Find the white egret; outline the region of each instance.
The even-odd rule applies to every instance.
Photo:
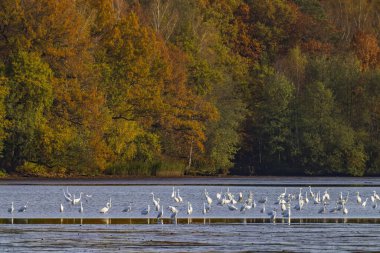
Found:
[[[285,188],[284,192],[279,195],[279,198],[284,198],[286,195],[287,188]]]
[[[169,205],[169,209],[172,213],[171,215],[171,219],[175,222],[176,225],[177,221],[177,215],[179,211],[176,207],[170,206]]]
[[[362,202],[362,207],[364,207],[365,209],[367,202],[368,198],[367,197],[363,203]]]
[[[211,205],[208,204],[206,207],[206,211],[207,213],[211,211]]]
[[[231,203],[231,200],[226,198],[225,196],[222,200],[222,205],[228,204]]]
[[[346,204],[341,205],[343,206],[343,213],[344,215],[348,214],[348,210],[345,205]]]
[[[186,202],[188,203],[187,214],[190,215],[192,214],[193,210],[192,206],[190,202]]]
[[[210,198],[208,194],[206,194],[206,199],[209,206],[211,205],[212,201],[211,196]]]
[[[265,203],[264,203],[261,210],[260,211],[261,213],[265,213],[265,209],[266,211],[265,207]]]
[[[375,192],[377,191],[373,191],[373,196],[374,196],[376,200],[380,200],[380,196]]]
[[[230,201],[230,203],[234,204],[234,205],[238,203],[233,197]]]
[[[152,196],[152,200],[155,207],[156,211],[159,211],[160,209],[160,200],[158,197],[156,200],[153,192],[151,192]]]
[[[243,196],[242,192],[239,192],[239,195],[238,202],[243,202]]]
[[[287,210],[283,212],[283,217],[287,217],[290,218],[291,216],[291,212],[290,203],[288,203],[287,206]]]
[[[275,223],[276,219],[276,214],[277,214],[276,210],[273,210],[271,214],[270,220],[274,223]]]
[[[348,203],[349,197],[349,193],[348,191],[345,199],[344,198],[344,203]]]
[[[285,203],[282,203],[281,206],[281,211],[285,211],[286,210],[286,206]]]
[[[149,214],[150,210],[150,205],[148,205],[146,209],[145,207],[141,212],[142,215],[146,215]]]
[[[321,200],[320,199],[320,191],[318,191],[314,199],[314,204],[320,204]]]
[[[357,203],[360,204],[362,203],[362,199],[360,195],[359,196],[359,192],[356,192],[356,195]]]
[[[176,225],[177,221],[177,213],[176,212],[171,214],[171,218],[175,223]]]
[[[322,205],[324,206],[320,208],[318,212],[320,214],[325,214],[327,212],[326,207],[326,202]]]
[[[176,207],[172,206],[169,206],[168,209],[173,213],[178,213],[179,211]]]
[[[253,205],[252,201],[247,200],[241,208],[240,211],[242,212],[246,212],[244,211],[249,210],[251,209]]]
[[[153,192],[151,192],[153,204],[156,205],[158,204],[158,201],[156,200]]]
[[[19,209],[18,212],[25,212],[27,208],[29,202],[27,202],[24,206]]]
[[[267,201],[267,197],[263,198],[263,196],[258,202],[262,204],[265,204]]]
[[[231,203],[229,204],[228,205],[229,210],[233,211],[238,210],[238,208],[232,204]]]
[[[107,202],[106,206],[101,209],[100,208],[100,213],[103,213],[104,214],[108,212],[111,207],[111,197],[109,202]]]
[[[247,203],[244,203],[240,208],[240,212],[245,212]]]
[[[304,203],[304,201],[301,195],[301,193],[299,196],[298,203],[295,208],[297,209],[295,210],[302,210]]]
[[[310,196],[313,198],[315,198],[315,194],[312,192],[311,187],[310,185],[309,188]]]
[[[302,197],[302,188],[299,188],[298,200],[300,200]]]
[[[241,206],[240,211],[241,212],[245,212],[247,209],[248,204],[246,203],[245,203]]]
[[[123,210],[123,212],[128,212],[132,211],[132,204],[130,203],[128,207]]]
[[[11,206],[8,210],[9,213],[13,213],[14,209],[14,205],[12,201],[11,203]]]
[[[75,195],[74,195],[72,200],[72,204],[74,204],[74,205],[79,203],[81,200],[81,199],[83,192],[80,192],[80,197],[79,198],[75,198]]]
[[[340,192],[339,199],[337,200],[342,201],[343,199],[343,194],[344,193]]]
[[[248,201],[252,202],[253,198],[253,192],[251,191],[250,190],[248,196],[247,201]]]
[[[60,212],[64,212],[64,207],[62,203],[60,205]]]
[[[71,202],[72,202],[71,196],[66,195],[64,188],[63,190],[62,188],[64,196],[66,200],[66,201]]]
[[[283,214],[283,216],[288,218],[288,223],[290,226],[291,220],[291,212],[290,203],[288,203],[287,206],[287,213]]]
[[[173,187],[173,192],[172,190],[171,198],[174,198],[175,196],[175,187]]]
[[[161,219],[162,218],[164,213],[164,209],[162,205],[161,207],[161,211],[158,213],[157,218],[157,219]]]
[[[179,193],[179,189],[177,189],[177,197],[180,203],[184,202],[183,201],[183,200]]]
[[[180,202],[180,199],[176,196],[176,192],[174,192],[174,198],[175,202],[178,202],[176,203]]]
[[[71,198],[72,198],[72,194],[69,192],[68,187],[67,185],[67,196]]]
[[[157,198],[158,202],[156,206],[155,204],[155,210],[158,211],[160,210],[160,200],[161,199]]]
[[[322,198],[322,201],[325,202],[326,200],[330,200],[330,196],[328,192],[329,189],[326,189]]]
[[[219,200],[221,200],[222,196],[222,189],[221,192],[216,193],[216,198]]]

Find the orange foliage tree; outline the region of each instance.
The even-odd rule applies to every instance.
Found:
[[[378,64],[378,59],[380,51],[380,50],[377,39],[374,35],[361,32],[357,32],[353,37],[352,44],[358,58],[361,62],[361,64],[362,70],[366,70],[369,68],[373,68],[377,66]]]

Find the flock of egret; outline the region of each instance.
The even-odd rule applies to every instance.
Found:
[[[349,212],[347,205],[349,201],[349,192],[345,193],[341,192],[335,201],[330,196],[328,188],[322,193],[319,191],[314,193],[309,185],[308,191],[303,191],[301,187],[298,193],[289,193],[286,189],[276,197],[273,203],[269,203],[268,197],[262,197],[256,202],[254,192],[249,191],[244,195],[242,191],[234,194],[227,188],[225,192],[221,191],[216,193],[214,203],[213,196],[205,189],[201,196],[203,200],[203,209],[200,211],[205,215],[213,210],[214,206],[225,207],[231,211],[239,211],[243,213],[255,208],[260,204],[260,213],[268,215],[274,223],[277,217],[287,218],[290,223],[291,214],[293,209],[298,212],[304,209],[305,205],[311,204],[315,206],[318,214],[333,213],[343,212],[341,213],[346,216]],[[161,201],[154,192],[150,193],[152,200],[147,206],[140,210],[140,214],[145,216],[151,213],[155,212],[159,221],[164,217],[164,210],[169,210],[170,218],[176,220],[179,213],[184,211],[190,217],[193,212],[193,207],[190,201],[184,201],[180,194],[180,189],[173,188],[170,198],[173,204],[169,205],[165,208]],[[84,211],[82,202],[84,198],[88,201],[92,196],[81,192],[78,197],[70,193],[67,186],[66,191],[63,188],[63,195],[65,200],[74,206],[79,205],[78,212],[83,213]],[[377,203],[380,199],[380,197],[374,190],[372,195],[364,198],[356,191],[356,204],[365,208],[369,205],[368,201],[371,201],[373,210],[377,208]],[[99,213],[104,214],[108,213],[112,207],[112,200],[110,197],[105,206],[99,209]],[[16,211],[23,212],[27,210],[29,201],[23,206]],[[122,212],[130,212],[133,210],[131,202]],[[64,212],[66,207],[61,203],[59,207],[59,212]],[[13,202],[7,212],[12,213],[15,211]],[[266,205],[271,205],[270,211],[266,211]],[[332,208],[327,208],[330,204]]]

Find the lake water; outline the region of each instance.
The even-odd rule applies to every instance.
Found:
[[[39,252],[43,251],[60,252],[108,252],[119,250],[137,252],[166,251],[170,252],[257,251],[295,251],[299,252],[312,251],[318,252],[359,251],[380,251],[380,205],[374,208],[370,198],[374,191],[380,192],[380,180],[376,178],[363,178],[359,179],[347,178],[259,178],[173,179],[70,181],[59,180],[49,181],[0,181],[0,252]],[[346,206],[349,212],[346,216],[342,212],[321,214],[317,212],[323,204],[314,204],[309,194],[309,201],[300,212],[294,209],[297,200],[291,201],[292,211],[291,224],[278,213],[275,225],[270,220],[267,212],[280,207],[274,204],[279,194],[287,187],[287,192],[298,195],[300,188],[303,195],[310,190],[307,185],[311,185],[314,193],[323,192],[328,188],[331,200],[326,209],[332,209],[341,192],[344,197],[349,196],[349,200]],[[236,196],[241,191],[246,200],[249,191],[253,192],[257,207],[245,212],[231,211],[225,206],[217,205],[216,193],[228,190]],[[142,215],[140,211],[149,204],[153,210],[152,191],[164,207],[163,224],[157,222],[157,212],[152,210],[148,215]],[[79,212],[80,205],[73,205],[65,200],[62,192],[68,188],[70,193],[79,197],[80,192],[85,193],[82,199],[83,213]],[[205,188],[213,200],[211,211],[206,214],[202,214]],[[173,185],[179,191],[185,203],[176,203],[171,197]],[[177,223],[170,219],[169,205],[176,206],[179,210]],[[357,190],[363,199],[369,198],[365,208],[355,202]],[[98,211],[112,198],[112,206],[108,214],[102,214]],[[263,197],[267,197],[266,212],[260,213],[263,205],[256,202]],[[194,210],[191,216],[186,214],[187,201],[191,202]],[[26,212],[16,211],[28,202]],[[15,213],[7,212],[14,201]],[[132,212],[121,212],[130,205],[132,206]],[[64,213],[59,211],[61,202],[64,206]],[[238,209],[243,204],[237,202]]]

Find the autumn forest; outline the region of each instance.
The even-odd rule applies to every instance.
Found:
[[[51,177],[112,175],[121,176],[243,175],[343,175],[347,176],[380,175],[380,2],[372,0],[60,0],[0,0],[0,176],[13,175]]]

